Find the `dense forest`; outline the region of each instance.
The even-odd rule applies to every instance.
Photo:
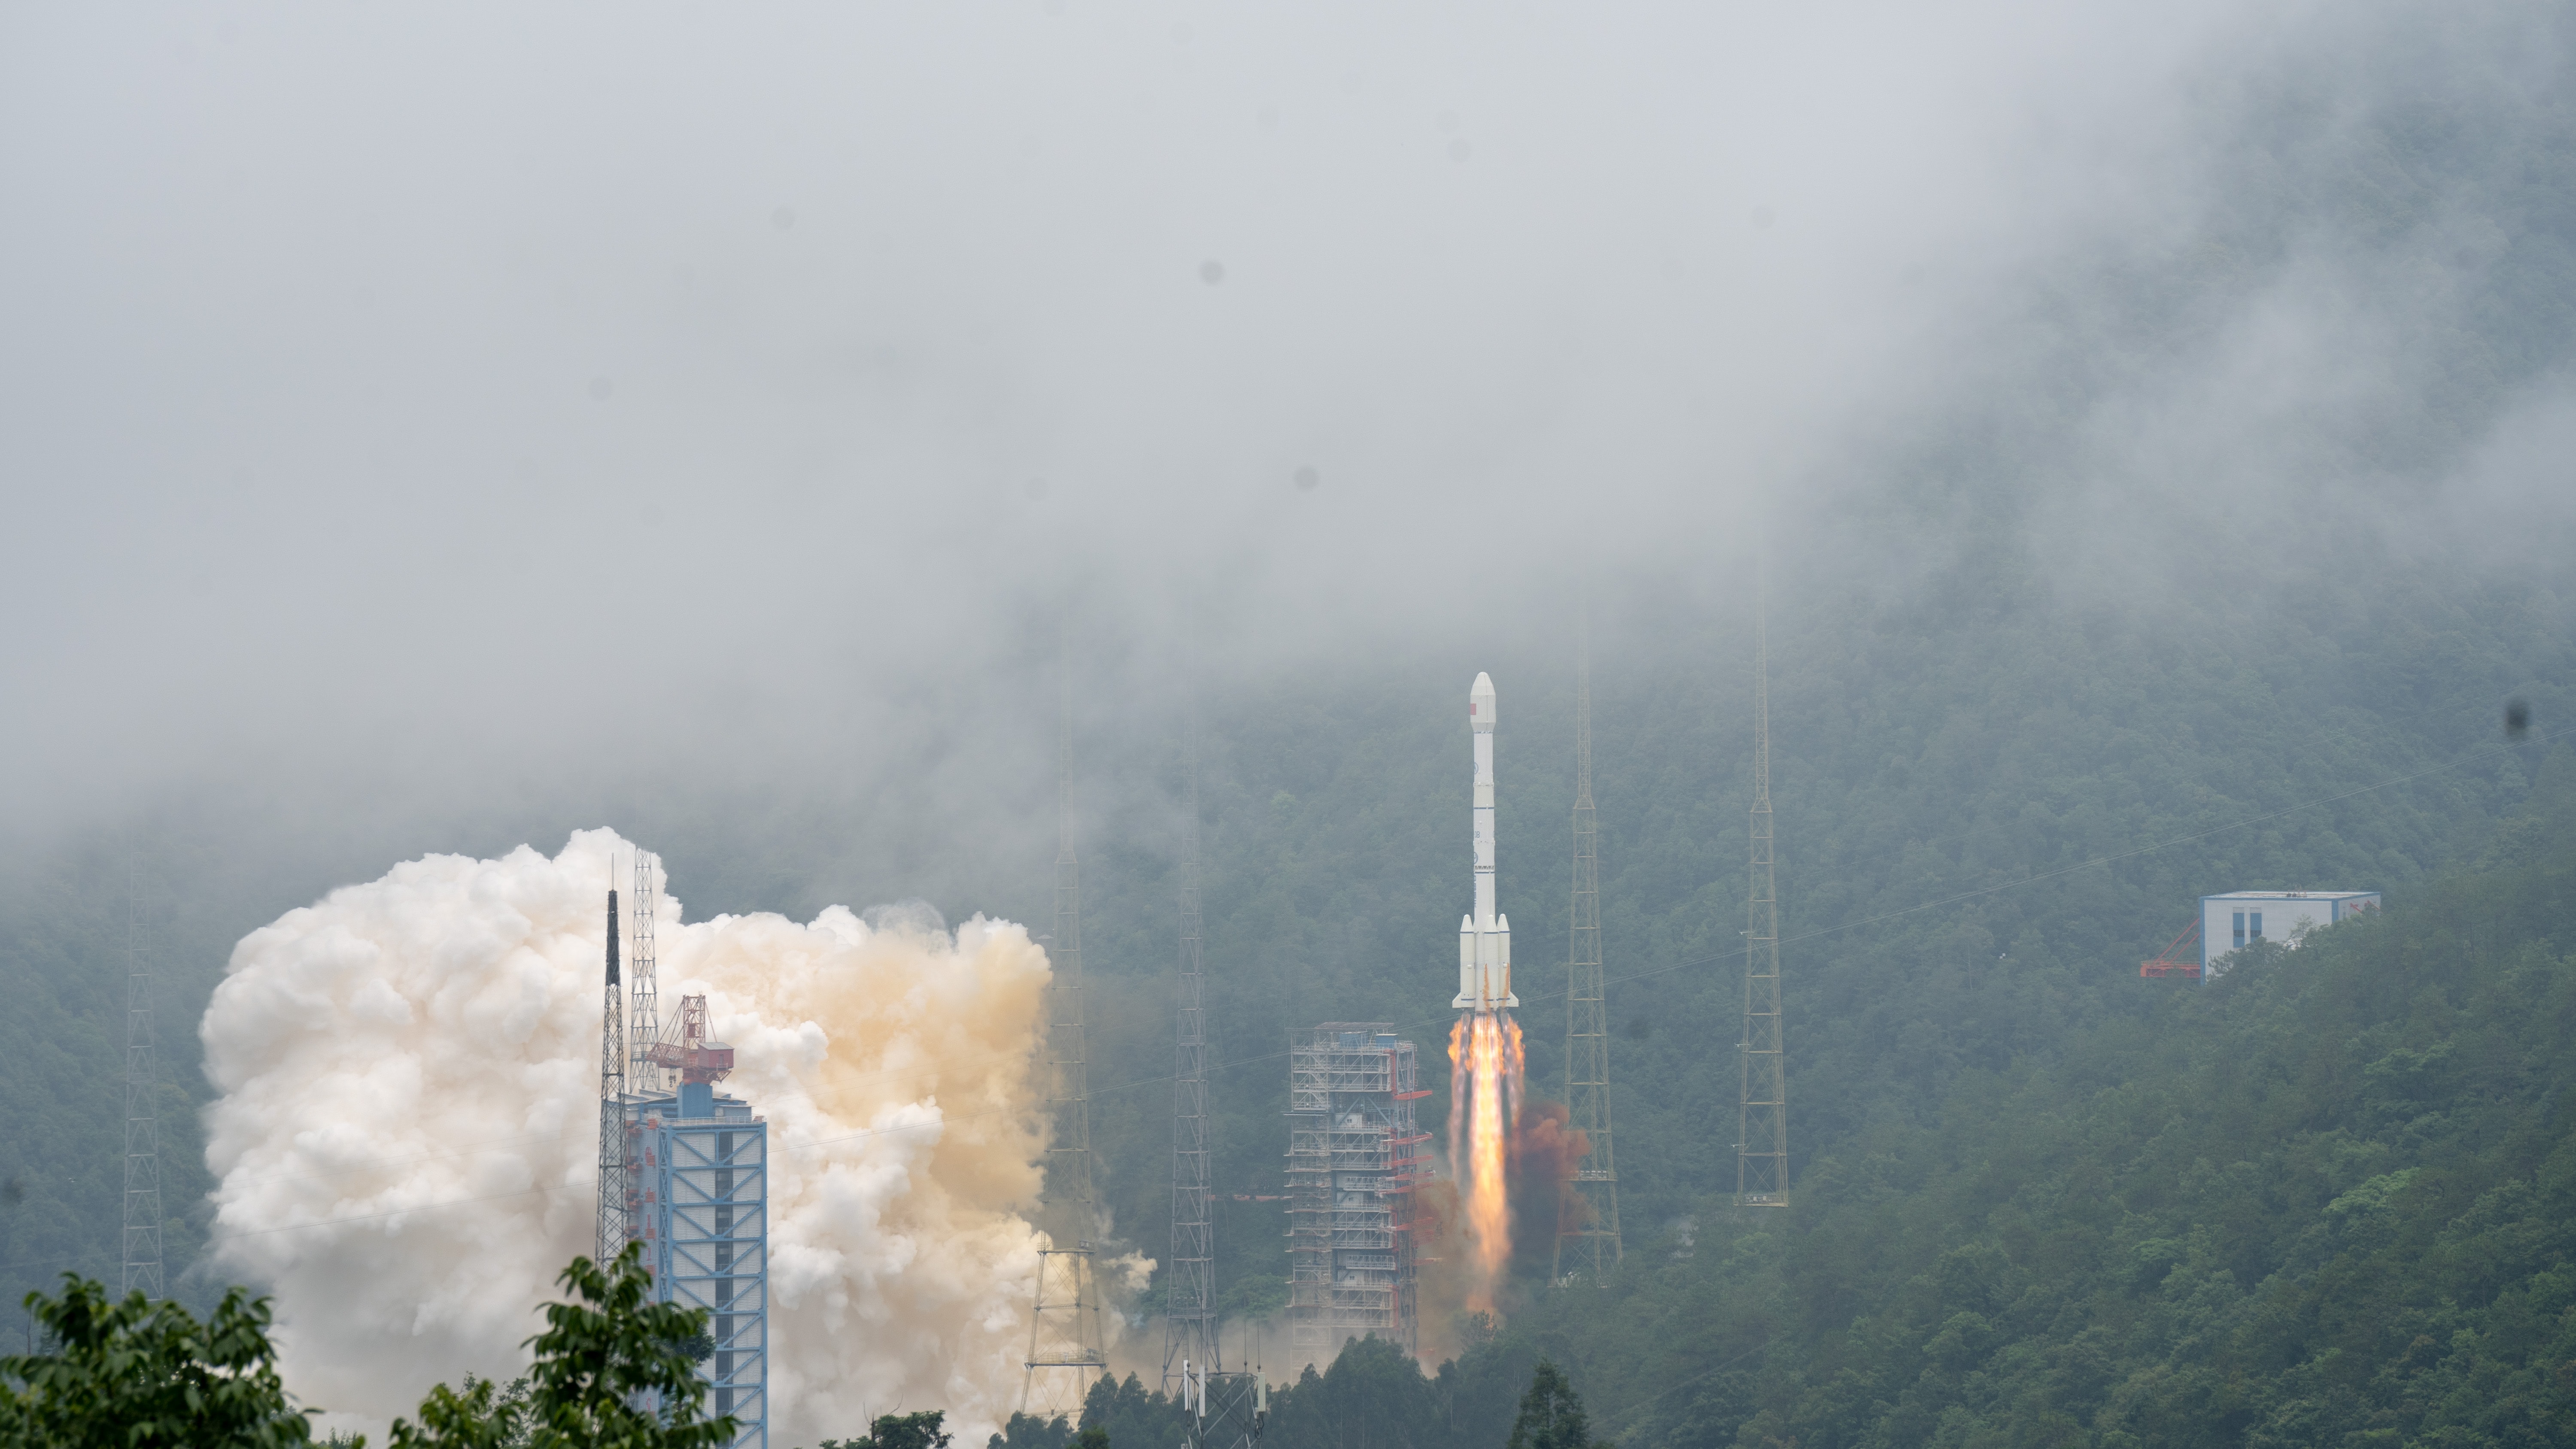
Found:
[[[1597,576],[1591,587],[1594,745],[1625,1263],[1602,1281],[1548,1281],[1546,1222],[1533,1213],[1502,1327],[1436,1325],[1463,1350],[1427,1367],[1365,1342],[1275,1396],[1278,1446],[1499,1446],[1537,1359],[1564,1365],[1602,1433],[1630,1445],[2559,1443],[2576,1436],[2576,1125],[2565,1097],[2576,1038],[2576,609],[2562,561],[2515,562],[2505,541],[2410,535],[2479,440],[2576,356],[2576,123],[2565,88],[2472,86],[2495,35],[2404,10],[2362,53],[2306,56],[2258,89],[2209,99],[2212,204],[2177,236],[2093,245],[2042,270],[1972,394],[1887,423],[1866,479],[1782,512],[1767,590],[1795,1191],[1789,1210],[1750,1218],[1731,1207],[1756,580]],[[1489,669],[1501,690],[1502,904],[1519,934],[1533,1089],[1560,1091],[1576,644],[1571,626],[1472,642],[1387,640],[1199,694],[1221,1299],[1246,1316],[1285,1301],[1278,1193],[1286,1031],[1324,1019],[1388,1019],[1428,1043],[1445,1027],[1450,934],[1466,893],[1466,682]],[[492,852],[605,823],[660,848],[691,916],[920,895],[900,872],[846,870],[840,797],[792,788],[718,800],[692,787],[565,800],[535,788],[436,832],[265,817],[256,787],[213,787],[20,852],[0,882],[0,1293],[115,1272],[128,943],[156,964],[166,1238],[178,1295],[206,1309],[223,1285],[187,1272],[205,1234],[194,1026],[234,939],[325,890],[431,848]],[[2289,512],[2353,488],[2289,549],[2191,528],[2225,512],[2205,497],[2067,538],[2096,498],[2106,402],[2203,364],[2226,319],[2259,310],[2322,252],[2450,299],[2394,397],[2271,420],[2299,449],[2271,484]],[[1180,708],[1082,732],[1094,1139],[1120,1239],[1159,1256],[1167,1213]],[[2255,952],[2205,988],[2138,977],[2210,891],[2299,887],[2385,890],[2384,915]],[[939,910],[1038,919],[1048,878],[1025,850]],[[1141,1383],[1104,1386],[1086,1417],[1142,1444],[1170,1428],[1170,1406]],[[2499,721],[2518,697],[2537,724],[2509,738]],[[1534,581],[1573,616],[1573,579]]]
[[[2260,943],[2205,989],[2138,983],[2138,1009],[2071,1030],[2056,1052],[1961,1071],[1905,1117],[1861,1131],[1810,1164],[1787,1211],[1737,1209],[1711,1194],[1695,1213],[1636,1240],[1616,1274],[1542,1292],[1501,1331],[1433,1372],[1374,1339],[1276,1393],[1266,1445],[1335,1449],[1369,1438],[1423,1448],[1501,1444],[1518,1386],[1542,1357],[1564,1365],[1594,1406],[1594,1429],[1631,1446],[1768,1445],[2568,1443],[2576,1422],[2576,953],[2576,753],[2559,751],[2533,803],[2471,868],[2397,893],[2390,909],[2289,945]],[[1083,1419],[1127,1443],[1175,1438],[1171,1406],[1134,1379],[1097,1389]]]

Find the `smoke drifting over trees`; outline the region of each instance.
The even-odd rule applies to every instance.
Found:
[[[205,1016],[206,1071],[220,1095],[207,1111],[218,1264],[275,1290],[284,1371],[309,1400],[381,1423],[409,1409],[431,1379],[510,1378],[553,1264],[589,1247],[595,1183],[600,896],[635,848],[606,831],[582,831],[552,860],[525,847],[497,861],[432,856],[293,912],[244,939]],[[925,921],[871,926],[836,908],[804,927],[768,914],[683,923],[679,901],[663,897],[658,925],[665,990],[708,993],[712,1031],[737,1047],[739,1068],[729,1083],[771,1121],[769,1256],[776,1433],[813,1437],[889,1403],[937,1400],[968,1424],[999,1423],[1016,1402],[1037,1239],[1020,1212],[1035,1201],[1043,1110],[1032,1069],[1047,963],[1020,927],[971,920],[952,935]]]

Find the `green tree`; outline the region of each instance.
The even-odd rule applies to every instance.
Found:
[[[1062,1449],[1074,1437],[1074,1427],[1067,1417],[1060,1415],[1050,1419],[1015,1411],[1007,1422],[1003,1430],[988,1437],[987,1449]]]
[[[535,1354],[524,1399],[470,1378],[462,1394],[441,1383],[421,1404],[419,1426],[397,1419],[391,1436],[396,1449],[602,1449],[715,1449],[731,1440],[737,1428],[730,1416],[708,1419],[702,1413],[705,1386],[695,1373],[688,1346],[706,1331],[706,1311],[649,1301],[650,1279],[640,1265],[640,1247],[632,1244],[606,1269],[577,1256],[557,1280],[579,1301],[546,1304],[547,1329],[527,1342]]]
[[[1552,1360],[1542,1359],[1534,1369],[1529,1389],[1524,1395],[1508,1443],[1508,1449],[1588,1449],[1590,1438],[1581,1400]]]
[[[312,1443],[307,1411],[292,1407],[276,1370],[267,1301],[233,1288],[204,1324],[175,1302],[148,1303],[139,1291],[115,1302],[99,1282],[66,1273],[61,1295],[28,1294],[25,1305],[55,1351],[0,1360],[0,1443],[56,1449],[258,1449]]]
[[[943,1430],[944,1411],[924,1411],[906,1415],[885,1415],[875,1418],[868,1437],[852,1440],[827,1439],[820,1441],[820,1449],[948,1449],[953,1436]]]

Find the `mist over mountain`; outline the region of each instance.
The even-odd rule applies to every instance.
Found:
[[[1050,911],[1057,666],[1069,662],[1101,1181],[1123,1246],[1164,1251],[1182,713],[1199,708],[1218,1191],[1278,1192],[1286,1030],[1330,1018],[1446,1031],[1445,952],[1466,889],[1464,688],[1479,669],[1497,681],[1502,904],[1522,933],[1532,1086],[1559,1090],[1578,611],[1588,610],[1621,1200],[1640,1262],[1591,1307],[1548,1285],[1543,1234],[1526,1233],[1512,1331],[1581,1335],[1626,1316],[1666,1325],[1670,1361],[1632,1369],[1509,1332],[1464,1374],[1556,1352],[1624,1443],[1932,1441],[2019,1422],[2149,1436],[2146,1388],[2074,1387],[2026,1414],[1961,1387],[2004,1342],[2056,1354],[2106,1317],[2011,1328],[2001,1286],[2180,1265],[2239,1296],[2310,1291],[2331,1256],[2276,1221],[2219,1244],[2233,1160],[2185,1161],[2170,1219],[2049,1258],[2072,1199],[1944,1194],[1917,1138],[2017,1170],[1999,1102],[2052,1122],[2061,1163],[2149,1152],[2081,1104],[2162,1083],[2215,1032],[2284,1073],[2302,972],[2377,971],[2354,955],[2294,955],[2203,1001],[2135,973],[2210,891],[2331,886],[2456,905],[2498,872],[2543,871],[2576,674],[2567,443],[2576,436],[2576,107],[2565,5],[1842,8],[1222,12],[1066,3],[988,13],[591,11],[26,13],[1,21],[0,468],[12,505],[0,838],[2,1287],[115,1266],[126,920],[158,971],[164,1199],[181,1295],[211,1297],[198,1028],[237,941],[286,912],[431,852],[490,857],[604,826],[661,853],[691,916],[925,901],[950,922]],[[1760,1242],[1731,1228],[1755,598],[1767,598],[1794,1163],[1813,1196]],[[2385,1083],[2299,1129],[2343,1132],[2297,1211],[2358,1236],[2351,1192],[2486,1147],[2399,1113]],[[2546,993],[2568,942],[2521,876],[2516,939],[2450,962],[2432,925],[2396,926],[2430,991]],[[1279,1214],[1229,1197],[1217,1232],[1221,1296],[1248,1315],[1284,1300]],[[2480,1087],[2532,1140],[2454,1209],[2532,1177],[2564,1130],[2542,1048],[2525,1076]],[[1892,1202],[1964,1236],[1817,1277]],[[1757,1323],[1870,1379],[1759,1356],[1682,1391]],[[2388,1013],[2358,1074],[2456,1037]],[[2185,1373],[2133,1344],[2100,1374]],[[1974,1312],[1978,1348],[1922,1347]],[[2244,1443],[2255,1411],[2191,1429]]]

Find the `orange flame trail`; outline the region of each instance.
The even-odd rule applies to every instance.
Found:
[[[1462,1016],[1453,1028],[1450,1047],[1453,1071],[1450,1128],[1451,1155],[1470,1236],[1471,1273],[1465,1303],[1471,1311],[1494,1312],[1496,1291],[1511,1255],[1511,1217],[1507,1196],[1507,1149],[1522,1097],[1523,1059],[1521,1033],[1511,1017],[1499,1012],[1477,1012]]]

